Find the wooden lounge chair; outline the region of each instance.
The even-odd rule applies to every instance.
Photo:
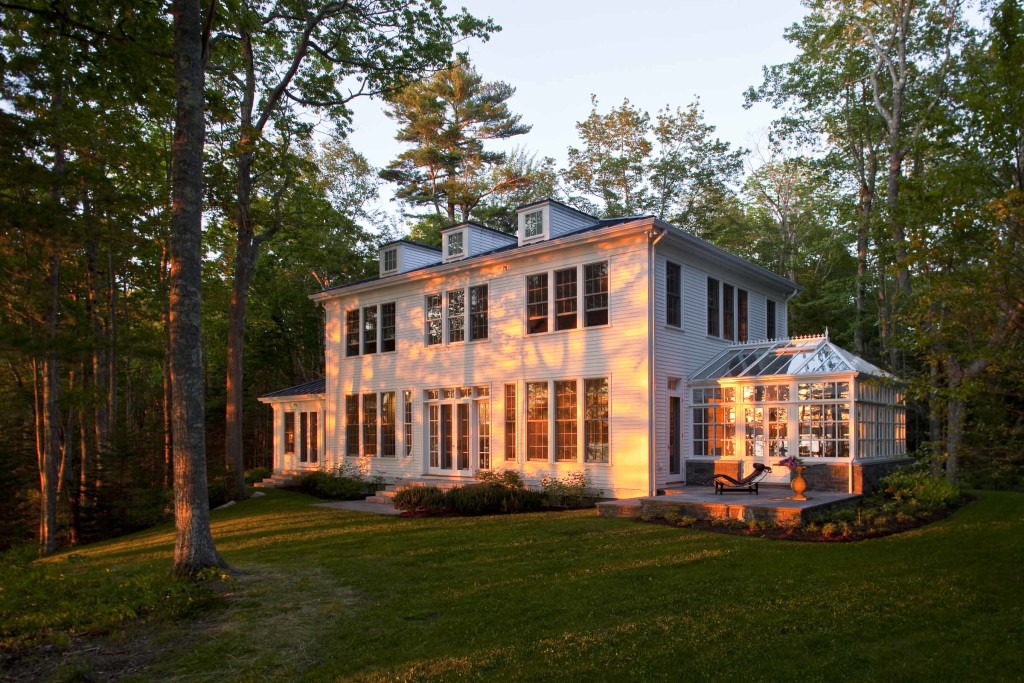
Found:
[[[742,479],[738,480],[724,474],[716,474],[713,479],[715,488],[715,493],[720,495],[726,492],[745,492],[759,495],[759,483],[767,474],[771,472],[771,468],[761,463],[754,463],[752,472]]]

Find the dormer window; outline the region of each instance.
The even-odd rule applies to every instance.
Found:
[[[446,258],[454,258],[463,256],[464,252],[464,232],[454,232],[447,235],[446,248]]]
[[[539,209],[525,214],[524,219],[524,238],[529,239],[543,235],[543,211]]]
[[[398,264],[397,247],[384,251],[383,256],[383,273],[390,273],[397,270]]]

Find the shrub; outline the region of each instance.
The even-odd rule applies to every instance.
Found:
[[[665,517],[666,521],[673,526],[685,528],[691,527],[698,522],[696,518],[685,514],[680,508],[675,508],[666,512]]]
[[[305,472],[298,478],[297,485],[303,492],[321,498],[346,500],[359,499],[376,492],[380,486],[380,482],[368,482],[362,473],[340,469],[332,472],[324,471]]]
[[[407,511],[424,511],[435,514],[445,511],[445,493],[436,487],[432,486],[412,486],[398,491],[393,500],[393,506],[397,509]]]
[[[593,488],[589,474],[585,471],[571,472],[562,479],[546,476],[540,483],[546,506],[553,507],[578,508],[593,505],[604,491]]]
[[[481,470],[476,473],[476,479],[482,483],[491,483],[498,484],[507,488],[524,490],[526,488],[525,483],[521,475],[518,471],[510,469],[501,469],[497,470]]]
[[[910,472],[898,471],[889,475],[882,480],[880,489],[885,499],[892,500],[903,506],[912,506],[912,509],[922,509],[935,512],[952,507],[960,501],[961,491],[958,486],[942,478],[936,477],[927,472]]]
[[[258,467],[245,471],[244,476],[245,483],[250,485],[272,476],[273,473],[270,467]]]

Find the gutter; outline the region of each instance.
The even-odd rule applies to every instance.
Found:
[[[654,284],[655,280],[654,261],[655,247],[665,235],[667,231],[663,228],[652,227],[648,232],[648,310],[647,319],[649,327],[648,344],[648,441],[649,496],[657,496],[656,477],[656,433],[655,394],[656,390],[655,381],[655,337],[657,326],[654,321],[655,312],[654,307]]]

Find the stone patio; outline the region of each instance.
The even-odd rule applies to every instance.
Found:
[[[602,502],[597,505],[600,517],[639,517],[647,515],[662,516],[669,510],[679,508],[687,515],[699,519],[735,519],[745,521],[757,520],[785,526],[793,526],[806,522],[814,516],[832,510],[855,506],[862,495],[846,493],[807,491],[807,501],[796,501],[788,499],[794,493],[787,487],[761,485],[759,495],[738,492],[715,495],[713,487],[693,486],[667,489],[666,495]]]

